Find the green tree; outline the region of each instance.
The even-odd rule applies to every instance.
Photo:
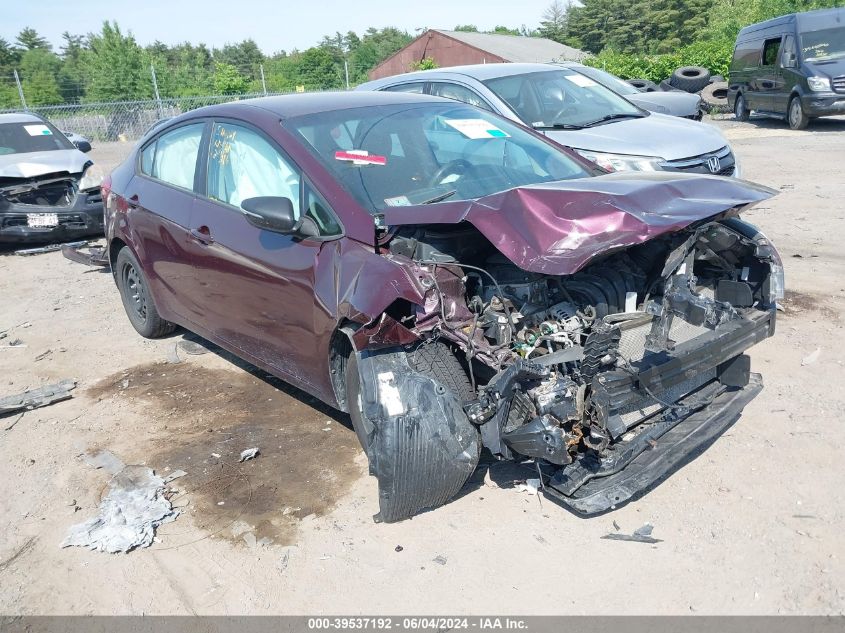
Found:
[[[385,59],[411,42],[413,38],[406,32],[393,27],[387,27],[381,29],[369,28],[361,38],[357,47],[351,51],[349,61],[351,83],[356,84],[367,80],[367,72]]]
[[[105,21],[100,33],[89,35],[90,54],[85,56],[85,74],[90,78],[86,92],[86,101],[105,101],[143,99],[150,99],[153,95],[150,68],[147,57],[130,32],[123,34],[116,22]]]
[[[88,79],[85,72],[87,61],[84,57],[89,53],[86,38],[80,35],[73,35],[66,31],[62,35],[63,43],[60,49],[61,67],[58,73],[59,88],[64,102],[74,103],[82,101],[85,95],[85,89]]]
[[[554,0],[545,10],[542,17],[543,18],[536,33],[541,37],[550,39],[560,43],[563,43],[567,37],[567,32],[568,14],[571,6],[571,2],[564,2],[561,0]]]
[[[249,82],[247,78],[242,75],[234,65],[219,61],[215,63],[213,82],[214,89],[216,94],[242,94],[247,92]]]
[[[61,65],[60,59],[52,52],[44,48],[32,48],[23,54],[21,60],[21,75],[23,91],[28,105],[33,106],[58,104],[63,102],[57,78]]]
[[[213,58],[215,62],[221,62],[233,66],[249,81],[255,80],[260,75],[259,66],[264,62],[265,57],[253,39],[246,39],[239,43],[235,44],[225,44],[222,49],[213,49]]]
[[[410,63],[410,70],[416,71],[423,70],[430,70],[435,69],[439,67],[435,60],[428,57],[426,57],[418,61]]]
[[[459,25],[455,26],[453,30],[456,32],[480,32],[476,25],[468,24],[466,25]]]
[[[17,36],[16,39],[18,46],[24,50],[42,49],[51,50],[52,48],[48,41],[43,37],[38,34],[36,30],[30,27],[24,27]]]

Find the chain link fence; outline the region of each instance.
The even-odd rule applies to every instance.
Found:
[[[153,99],[151,100],[72,104],[28,107],[28,111],[39,115],[47,119],[63,132],[71,132],[85,137],[94,142],[130,142],[139,139],[156,121],[169,118],[204,106],[230,102],[245,99],[285,93],[263,93]],[[13,112],[21,112],[22,108],[0,109],[0,113]]]

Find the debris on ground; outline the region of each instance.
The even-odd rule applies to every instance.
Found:
[[[17,338],[12,340],[6,345],[1,348],[0,349],[5,348],[23,348],[28,347],[21,339]]]
[[[539,477],[534,479],[529,479],[522,481],[515,482],[516,487],[517,491],[522,492],[526,492],[532,495],[537,495],[540,488],[541,484]]]
[[[818,359],[821,352],[821,348],[815,348],[817,349],[802,359],[801,364],[802,366],[806,366],[815,363]]]
[[[396,545],[396,546],[394,549],[395,552],[402,552],[404,548],[403,547],[402,545]]]
[[[26,411],[72,398],[70,391],[74,389],[77,384],[75,380],[67,379],[57,383],[51,384],[14,395],[0,398],[0,417],[21,411]]]
[[[239,462],[240,463],[256,458],[259,454],[259,448],[250,448],[242,451],[240,455]]]
[[[115,475],[121,471],[126,467],[123,461],[114,455],[111,451],[105,450],[100,450],[95,452],[86,452],[83,456],[83,460],[89,465],[97,469],[102,469],[111,475]]]
[[[42,360],[46,358],[52,353],[52,349],[48,349],[40,354],[39,354],[34,358],[34,362],[37,362]]]
[[[211,350],[201,343],[193,340],[183,339],[176,344],[181,350],[190,355],[201,355],[209,353]]]
[[[613,533],[609,533],[601,537],[603,539],[636,542],[651,544],[663,542],[661,539],[657,539],[651,536],[654,527],[648,522],[641,527],[637,529],[631,534]],[[615,523],[613,527],[617,527]]]
[[[164,477],[163,480],[165,483],[169,483],[177,479],[187,475],[187,472],[183,470],[176,470]]]
[[[0,572],[5,570],[7,568],[19,558],[33,548],[37,540],[37,536],[32,536],[24,542],[24,544],[20,547],[8,558],[0,562]]]
[[[106,267],[110,265],[107,253],[105,247],[89,247],[87,253],[82,252],[80,248],[88,243],[82,243],[81,246],[70,244],[65,244],[61,246],[61,251],[64,257],[75,262],[90,266],[101,267]]]
[[[484,479],[484,486],[491,488],[499,488],[499,485],[492,479],[491,474],[491,470],[492,469],[488,468],[485,474]]]
[[[26,256],[47,253],[61,250],[66,247],[71,248],[77,248],[87,246],[88,242],[86,241],[79,241],[77,242],[72,242],[64,244],[52,244],[46,246],[22,249],[14,251],[15,255]]]
[[[175,520],[179,513],[164,496],[165,481],[150,468],[143,466],[127,466],[114,476],[109,484],[109,492],[100,504],[98,516],[71,527],[60,547],[77,546],[108,553],[127,552],[137,547],[148,547],[153,543],[156,528],[160,525]]]
[[[447,558],[441,555],[437,555],[433,560],[433,562],[437,563],[437,564],[445,566],[447,563]]]

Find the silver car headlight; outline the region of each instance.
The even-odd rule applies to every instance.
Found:
[[[831,91],[831,87],[829,78],[824,77],[812,76],[807,78],[807,82],[810,90],[817,92],[827,91]]]
[[[85,191],[99,188],[103,182],[104,176],[103,170],[95,164],[91,164],[85,171],[79,182],[79,191]]]
[[[663,159],[658,157],[615,154],[596,152],[574,148],[581,156],[597,164],[601,167],[609,171],[660,171]]]

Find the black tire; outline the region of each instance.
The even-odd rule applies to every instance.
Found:
[[[688,66],[677,68],[672,74],[670,81],[671,85],[686,92],[695,93],[707,86],[710,80],[711,75],[710,71],[702,67]]]
[[[632,80],[627,80],[627,82],[642,92],[652,92],[659,91],[660,89],[657,84],[649,80],[645,79],[630,79]]]
[[[676,91],[681,92],[681,90],[675,87],[667,80],[662,80],[658,86],[659,90],[665,92]]]
[[[736,97],[734,107],[734,113],[736,121],[747,122],[750,116],[750,111],[747,107],[744,95],[740,92]]]
[[[408,353],[409,364],[418,372],[432,378],[451,391],[462,400],[470,400],[474,397],[471,383],[462,365],[449,346],[438,341],[423,344]],[[345,378],[347,405],[352,424],[362,448],[368,453],[369,435],[372,431],[363,418],[360,402],[360,382],[357,364],[357,355],[351,352],[345,367]]]
[[[709,111],[715,110],[719,112],[729,112],[727,97],[728,84],[725,82],[718,83],[712,83],[705,87],[700,93],[701,97]]]
[[[801,130],[806,129],[809,123],[809,118],[804,111],[803,108],[800,97],[796,95],[790,99],[787,114],[787,121],[791,129],[796,130]]]
[[[724,82],[726,81],[723,75],[712,75],[710,78],[709,83],[714,84],[712,83]]]
[[[176,325],[161,318],[154,304],[145,274],[133,253],[128,247],[123,247],[119,252],[115,261],[115,279],[128,317],[135,330],[142,336],[146,338],[159,338],[175,331]]]

